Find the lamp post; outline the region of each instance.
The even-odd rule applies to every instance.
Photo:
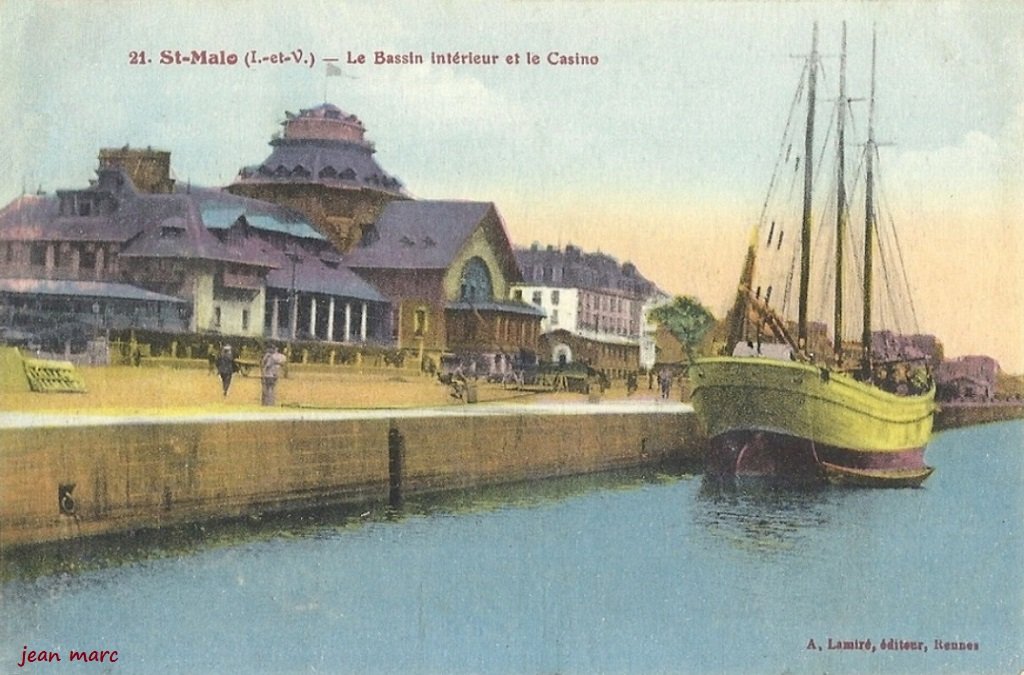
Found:
[[[296,282],[296,275],[297,263],[301,259],[301,255],[293,251],[285,252],[286,257],[291,261],[291,282],[289,300],[291,315],[289,321],[289,342],[296,339],[298,316],[298,308]]]

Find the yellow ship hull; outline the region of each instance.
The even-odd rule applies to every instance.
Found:
[[[915,396],[902,396],[873,387],[850,376],[803,363],[756,357],[718,357],[697,360],[690,370],[694,408],[716,455],[719,467],[732,463],[735,471],[767,472],[773,470],[822,471],[825,463],[858,471],[870,478],[872,472],[882,476],[893,471],[924,470],[923,453],[931,435],[934,410],[934,390]]]

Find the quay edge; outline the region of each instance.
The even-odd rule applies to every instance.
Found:
[[[1024,419],[1024,403],[1014,402],[976,403],[941,403],[935,417],[934,432],[976,425],[1020,419]]]
[[[607,403],[574,405],[482,406],[436,409],[356,411],[275,411],[264,415],[251,414],[140,418],[54,417],[0,413],[0,551],[36,544],[329,505],[397,501],[409,495],[666,463],[697,463],[703,461],[703,445],[691,407],[679,403],[623,404]]]

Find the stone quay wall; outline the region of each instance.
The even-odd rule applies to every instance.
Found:
[[[935,417],[934,426],[935,431],[958,428],[975,425],[1018,419],[1024,419],[1024,403],[1016,401],[1014,402],[965,403],[941,403]]]
[[[0,549],[73,538],[346,503],[400,502],[403,495],[576,474],[671,461],[700,460],[701,453],[695,417],[687,406],[676,404],[662,409],[622,410],[594,404],[587,413],[517,409],[433,414],[427,411],[389,411],[220,416],[215,418],[72,420],[65,424],[8,424],[0,427]]]

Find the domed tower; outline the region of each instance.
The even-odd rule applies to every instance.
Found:
[[[233,193],[288,206],[301,212],[342,251],[346,251],[359,241],[365,228],[375,221],[386,204],[393,200],[409,198],[400,181],[387,173],[375,162],[373,143],[365,139],[365,127],[359,119],[326,102],[318,107],[301,110],[297,115],[286,111],[283,132],[271,139],[272,153],[261,164],[243,168],[228,190]]]

